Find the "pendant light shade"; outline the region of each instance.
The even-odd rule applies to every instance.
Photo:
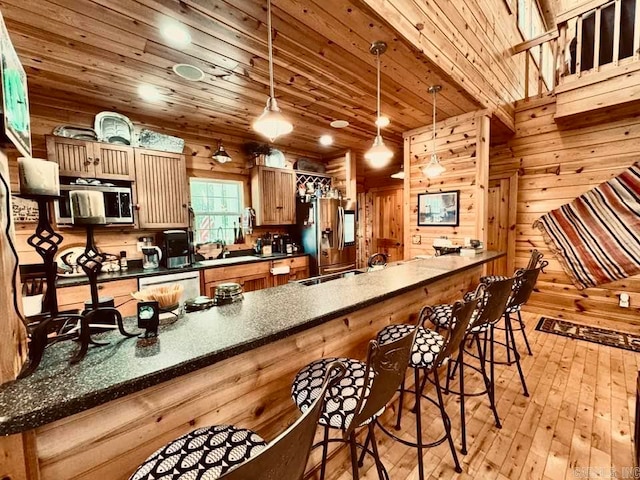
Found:
[[[391,178],[398,179],[405,179],[404,165],[401,165],[400,170],[397,172],[390,175]]]
[[[436,153],[436,94],[441,91],[442,87],[439,85],[435,85],[430,87],[428,91],[433,94],[433,129],[432,136],[433,148],[431,157],[429,163],[421,169],[424,176],[430,178],[434,178],[439,176],[446,171],[445,167],[440,162]]]
[[[266,137],[272,142],[281,136],[292,132],[293,126],[280,111],[275,97],[274,86],[273,59],[273,47],[271,17],[271,0],[267,0],[268,44],[270,87],[270,94],[263,112],[253,123],[253,129],[258,133]]]
[[[213,155],[212,158],[218,162],[222,164],[232,161],[232,159],[230,155],[226,151],[223,145],[221,140],[218,140],[218,147],[216,151]]]
[[[384,143],[381,133],[381,122],[376,121],[377,130],[377,134],[374,140],[373,145],[365,154],[365,158],[371,167],[378,169],[387,166],[393,157],[393,153]],[[377,41],[372,44],[369,51],[377,56],[377,119],[381,118],[380,107],[380,55],[386,52],[387,44],[382,41]]]

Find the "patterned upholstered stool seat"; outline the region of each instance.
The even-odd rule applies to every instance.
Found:
[[[215,480],[236,466],[242,463],[263,449],[267,444],[262,438],[253,431],[226,425],[221,425],[197,429],[175,440],[164,446],[145,460],[130,478],[130,480]]]
[[[412,349],[410,364],[411,368],[430,368],[444,344],[444,337],[436,332],[423,327],[419,327]],[[400,338],[412,331],[415,326],[407,324],[394,324],[386,327],[379,332],[377,338],[381,345],[383,345]]]
[[[436,327],[448,328],[451,316],[452,308],[452,304],[443,304],[432,307],[432,313],[427,317]],[[489,326],[488,324],[483,324],[469,329],[468,332],[473,333],[482,333],[488,330]],[[473,292],[467,292],[464,297],[466,302],[473,297]],[[472,324],[474,322],[477,315],[475,310],[472,315],[471,322]]]
[[[323,358],[307,365],[296,374],[292,386],[292,397],[301,412],[305,412],[320,394],[322,384],[327,372],[328,366],[335,361],[343,362],[347,369],[346,374],[337,385],[332,386],[328,391],[324,408],[319,420],[319,424],[342,430],[346,430],[354,416],[358,401],[362,394],[365,383],[366,363],[351,358]],[[383,408],[365,423],[366,425],[383,413]],[[367,388],[365,395],[369,393]]]

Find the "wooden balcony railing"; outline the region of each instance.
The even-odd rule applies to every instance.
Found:
[[[546,92],[552,92],[559,85],[575,81],[585,75],[603,71],[615,72],[616,67],[624,66],[640,60],[640,0],[591,0],[558,16],[556,28],[533,39],[522,43],[513,48],[513,54],[526,53],[524,100],[529,99],[533,92],[532,82],[537,81],[536,95],[540,95]]]

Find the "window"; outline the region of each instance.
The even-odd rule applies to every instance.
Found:
[[[191,202],[195,217],[195,243],[213,242],[223,240],[228,244],[234,243],[235,237],[234,227],[240,228],[243,209],[243,183],[238,181],[212,180],[191,178],[190,183]]]

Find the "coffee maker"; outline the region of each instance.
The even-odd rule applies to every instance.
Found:
[[[192,251],[189,232],[184,230],[167,230],[160,233],[158,237],[158,242],[161,248],[163,255],[162,261],[163,265],[170,269],[189,267],[192,262]]]
[[[153,244],[153,237],[143,237],[140,239],[143,243],[141,249],[143,256],[143,269],[146,270],[155,269],[159,268],[162,257],[162,253],[161,249],[157,246]]]

